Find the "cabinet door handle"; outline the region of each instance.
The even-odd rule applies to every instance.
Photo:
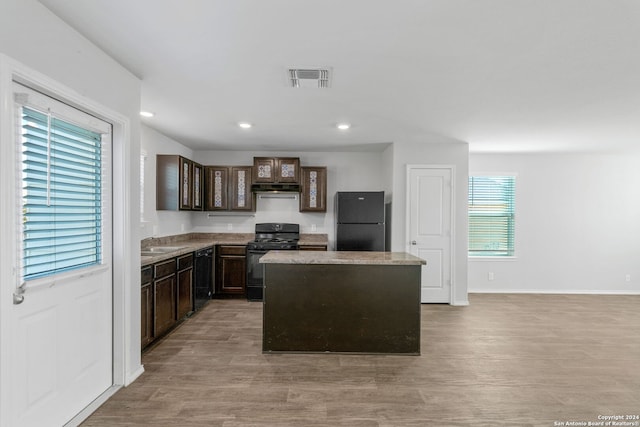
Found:
[[[411,245],[417,245],[417,244],[416,240],[412,240],[411,243]]]

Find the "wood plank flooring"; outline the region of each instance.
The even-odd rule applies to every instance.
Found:
[[[470,306],[422,305],[421,356],[342,355],[330,354],[261,354],[261,304],[237,300],[214,300],[142,357],[146,372],[136,382],[118,392],[81,425],[86,426],[285,426],[352,426],[359,427],[422,426],[558,426],[571,421],[596,422],[599,415],[640,415],[640,296],[471,294]]]

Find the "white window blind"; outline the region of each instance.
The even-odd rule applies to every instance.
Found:
[[[22,106],[20,110],[22,193],[22,279],[28,280],[102,263],[102,134],[56,117],[48,111]]]
[[[515,249],[514,245],[515,229],[515,176],[469,176],[469,256],[513,256]]]

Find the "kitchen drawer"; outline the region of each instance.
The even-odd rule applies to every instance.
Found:
[[[182,256],[177,259],[178,266],[177,268],[179,271],[194,267],[193,266],[193,254],[189,254],[189,255]]]
[[[176,269],[176,262],[175,257],[171,259],[154,265],[154,277],[157,279],[175,273]]]
[[[153,279],[153,271],[151,266],[147,266],[141,269],[141,285],[149,284]]]
[[[325,245],[300,245],[298,250],[305,251],[327,251],[327,246]]]
[[[231,255],[238,255],[245,256],[246,254],[246,246],[228,246],[223,245],[219,246],[219,254],[220,256]]]

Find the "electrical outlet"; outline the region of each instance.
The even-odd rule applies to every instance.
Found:
[[[180,229],[181,227],[181,232],[185,232],[186,228],[185,224],[183,223],[182,222]]]
[[[494,274],[493,272],[489,272],[488,275],[488,280],[492,281],[493,279],[494,281]]]
[[[311,231],[314,232],[317,230],[316,224],[312,224],[311,227]]]
[[[630,282],[631,280],[631,276],[630,274],[626,274],[625,279],[626,282]]]
[[[230,231],[233,229],[233,225],[230,223],[228,223],[227,226],[227,230]]]

